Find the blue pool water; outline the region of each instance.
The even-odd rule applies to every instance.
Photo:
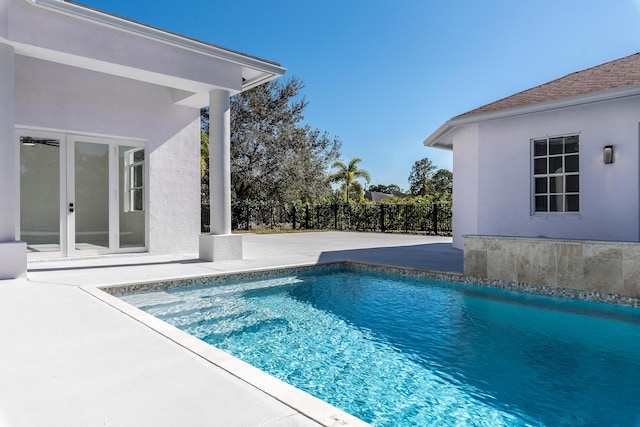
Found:
[[[121,297],[145,311],[229,353],[376,426],[640,426],[640,309],[526,294],[452,283],[354,270],[331,270],[322,272],[133,295]]]

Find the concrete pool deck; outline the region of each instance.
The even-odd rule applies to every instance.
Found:
[[[28,279],[0,281],[0,340],[0,426],[287,426],[358,425],[357,421],[345,419],[320,404],[315,410],[326,411],[313,419],[277,398],[249,384],[115,308],[94,297],[87,289],[93,286],[164,280],[260,269],[347,260],[458,273],[462,272],[463,252],[452,248],[450,238],[366,233],[328,232],[264,235],[244,234],[244,260],[213,263],[197,260],[195,255],[170,256],[131,255],[69,260],[30,261]]]

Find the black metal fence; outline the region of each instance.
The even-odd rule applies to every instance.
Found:
[[[232,229],[249,231],[270,229],[287,230],[324,230],[371,231],[439,235],[451,235],[452,229],[451,202],[351,204],[318,204],[308,205],[263,203],[257,202],[249,203],[243,202],[232,205]],[[207,233],[210,229],[210,210],[208,204],[201,204],[201,231]]]

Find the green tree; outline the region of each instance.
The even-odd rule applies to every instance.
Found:
[[[398,185],[394,184],[385,185],[379,184],[381,185],[372,185],[369,187],[369,191],[373,191],[378,192],[389,194],[396,192],[402,193],[403,191]]]
[[[300,80],[293,77],[270,82],[234,96],[231,100],[231,167],[232,197],[236,200],[275,200],[279,202],[310,201],[318,200],[331,193],[331,188],[326,179],[330,163],[339,158],[341,144],[338,138],[330,136],[303,123],[304,117],[303,113],[308,104],[301,92],[304,86]],[[201,120],[203,131],[208,132],[208,109],[201,111]]]
[[[345,195],[348,189],[348,196],[350,201],[358,202],[362,202],[365,200],[364,195],[365,193],[363,185],[358,181],[353,180],[349,185],[347,190],[347,184],[341,184],[339,188],[335,192],[335,198],[334,202],[345,202]]]
[[[439,169],[435,173],[431,179],[433,190],[436,194],[440,194],[451,195],[453,188],[453,173],[446,169]]]
[[[415,162],[411,170],[408,180],[410,187],[410,193],[415,196],[419,195],[424,196],[429,194],[433,194],[433,189],[431,181],[437,167],[428,158],[424,158]]]
[[[209,142],[208,133],[201,129],[201,151],[200,156],[201,178],[201,203],[209,203]]]
[[[329,182],[334,183],[342,183],[341,189],[345,194],[345,201],[348,203],[350,199],[349,194],[354,191],[361,193],[363,190],[361,184],[356,180],[362,178],[368,183],[371,179],[368,170],[358,168],[357,164],[363,161],[359,158],[355,157],[347,164],[340,160],[336,160],[332,165],[333,169],[338,169],[337,171],[329,176]]]

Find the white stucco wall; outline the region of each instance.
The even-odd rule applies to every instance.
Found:
[[[0,1],[0,37],[7,38],[8,32],[8,27],[9,3],[6,1]]]
[[[73,133],[144,139],[147,143],[149,176],[149,237],[148,246],[151,253],[197,253],[200,217],[199,109],[174,105],[174,91],[168,88],[26,57],[16,56],[16,92],[15,113],[17,126],[34,127]]]
[[[149,180],[151,185],[149,209],[150,253],[198,253],[200,229],[200,122],[199,113],[197,118],[173,135],[168,140],[151,151],[150,160]]]
[[[454,246],[461,247],[461,235],[472,234],[600,240],[638,241],[640,237],[639,220],[639,149],[640,96],[618,100],[468,125],[457,131],[455,138],[468,132],[470,127],[479,126],[476,142],[461,137],[461,144],[454,138],[454,209],[464,213],[454,212]],[[580,134],[580,214],[531,215],[531,138],[568,134]],[[601,159],[604,145],[614,145],[615,162],[606,166]],[[478,171],[473,168],[473,159],[477,155]],[[468,196],[477,188],[477,198]],[[477,209],[477,226],[473,219]]]
[[[454,147],[453,156],[453,247],[463,249],[463,236],[467,234],[478,234],[478,226],[479,162],[478,124],[472,124],[456,130],[453,136]]]

